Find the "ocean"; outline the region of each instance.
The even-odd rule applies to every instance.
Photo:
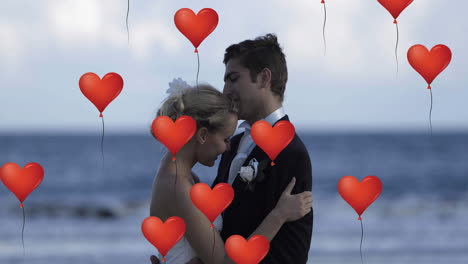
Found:
[[[364,231],[362,249],[363,263],[416,263],[433,264],[438,263],[467,264],[468,257],[468,133],[435,133],[432,138],[426,133],[365,134],[361,133],[311,133],[298,131],[308,149],[313,165],[314,227],[308,263],[360,263],[361,224],[356,213],[337,193],[337,182],[342,176],[351,175],[360,180],[370,174],[380,178],[383,184],[382,194],[362,215]],[[23,215],[17,199],[4,185],[0,183],[0,263],[53,264],[57,263],[80,264],[104,263],[109,264],[150,263],[149,258],[156,250],[142,235],[140,227],[143,219],[149,215],[149,202],[152,182],[165,148],[149,135],[106,135],[104,141],[104,169],[101,154],[101,135],[0,135],[0,165],[13,161],[22,167],[29,162],[39,162],[45,169],[44,181],[25,201],[26,222],[24,234],[25,256],[23,252],[21,236]],[[212,168],[196,165],[194,171],[209,185],[216,175],[217,164]]]

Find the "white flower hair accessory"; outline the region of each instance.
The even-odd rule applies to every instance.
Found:
[[[169,96],[173,96],[173,95],[182,93],[182,92],[187,89],[191,89],[194,87],[192,87],[179,77],[180,78],[174,79],[173,80],[173,81],[169,83],[169,89],[165,92],[169,94]]]

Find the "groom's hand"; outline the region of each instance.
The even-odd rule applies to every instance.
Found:
[[[203,264],[203,262],[198,258],[194,258],[187,263],[185,264]],[[157,257],[153,255],[150,258],[152,264],[161,264],[161,263]]]

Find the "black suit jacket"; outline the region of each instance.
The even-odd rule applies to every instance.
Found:
[[[270,166],[271,161],[265,152],[256,145],[242,166],[247,166],[249,161],[254,158],[259,162],[267,159],[268,163],[264,171],[265,178],[260,182],[256,182],[254,190],[250,191],[240,177],[236,178],[232,185],[235,192],[234,199],[230,206],[223,213],[223,226],[221,234],[224,241],[232,235],[240,235],[246,238],[250,236],[275,206],[282,193],[292,178],[296,176],[296,183],[291,194],[312,190],[312,169],[308,152],[300,138],[296,134],[291,143],[276,157],[274,166]],[[313,210],[310,213],[297,221],[285,223],[270,243],[270,249],[268,254],[261,263],[266,264],[303,264],[307,262],[312,233],[313,219]],[[235,156],[243,133],[231,138],[231,149],[223,154],[220,163],[217,176],[212,186],[222,182],[227,183],[231,162]],[[280,120],[288,120],[288,115]]]

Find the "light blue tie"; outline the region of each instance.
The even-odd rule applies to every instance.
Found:
[[[253,141],[250,134],[250,126],[249,126],[245,128],[244,134],[241,139],[240,142],[236,155],[232,161],[230,169],[229,174],[228,184],[232,185],[242,166],[247,158],[249,154],[249,149],[252,145]]]

